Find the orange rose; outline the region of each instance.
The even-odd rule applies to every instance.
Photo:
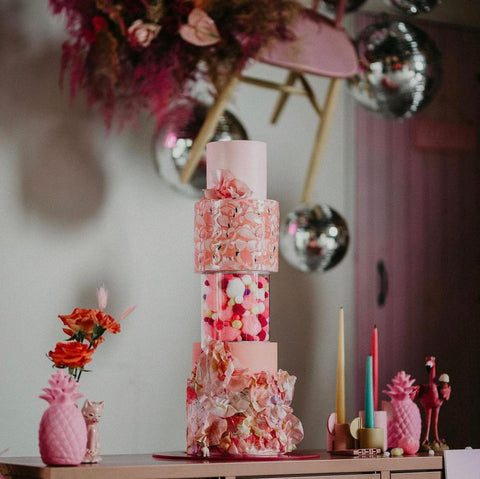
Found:
[[[120,324],[116,322],[113,317],[101,311],[97,310],[92,310],[95,315],[95,321],[99,326],[108,331],[114,334],[120,332]]]
[[[106,330],[114,334],[120,332],[120,326],[113,317],[97,309],[87,309],[75,308],[70,315],[59,315],[59,317],[67,327],[62,330],[69,336],[74,336],[78,333],[82,333],[87,341],[92,342],[92,334],[96,342],[102,334]],[[98,325],[102,329],[98,330]],[[80,342],[82,341],[77,338]]]
[[[59,315],[59,317],[67,328],[64,328],[63,331],[70,336],[74,336],[77,332],[82,332],[89,341],[96,321],[94,312],[95,310],[87,309],[75,308],[70,315]]]
[[[50,351],[48,355],[52,360],[57,368],[61,368],[65,367],[73,369],[76,368],[83,368],[86,364],[92,360],[93,349],[89,349],[89,345],[75,341],[71,341],[66,343],[57,343],[54,351]]]

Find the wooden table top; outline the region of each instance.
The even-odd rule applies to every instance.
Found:
[[[83,464],[79,466],[45,466],[39,457],[24,457],[0,458],[0,472],[6,476],[53,479],[124,479],[144,479],[165,478],[169,479],[213,477],[260,476],[315,474],[385,471],[441,470],[443,466],[443,458],[439,456],[420,455],[400,457],[385,457],[381,455],[374,457],[360,457],[332,455],[323,451],[307,451],[318,456],[314,458],[298,458],[280,459],[266,458],[262,460],[246,459],[248,460],[217,459],[213,460],[180,458],[170,459],[158,459],[149,454],[119,455],[105,455],[99,464]],[[300,453],[307,454],[306,450]]]

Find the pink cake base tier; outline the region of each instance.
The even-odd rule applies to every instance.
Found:
[[[231,343],[212,341],[200,352],[193,369],[191,378],[187,381],[187,453],[191,455],[206,456],[217,454],[248,455],[272,455],[290,453],[303,438],[303,429],[300,421],[293,413],[291,406],[296,378],[281,370],[275,371],[262,370],[254,373],[235,358]],[[267,342],[257,342],[250,345],[263,351],[269,347]],[[234,343],[243,349],[247,343]],[[258,371],[259,365],[256,360],[254,369]]]
[[[273,272],[278,271],[279,204],[274,200],[240,199],[229,199],[214,200],[204,198],[195,204],[194,262],[196,272],[228,271],[258,271]]]
[[[278,350],[277,343],[273,342],[251,342],[245,341],[243,342],[236,342],[226,343],[226,346],[230,352],[234,362],[234,366],[238,369],[248,369],[253,374],[259,373],[263,371],[270,373],[275,373],[278,368],[277,362],[278,354]],[[202,352],[201,343],[193,343],[192,350],[192,370],[198,361]]]

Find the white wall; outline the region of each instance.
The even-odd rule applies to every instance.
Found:
[[[191,343],[200,339],[199,277],[193,273],[193,201],[173,191],[156,175],[150,149],[153,125],[148,121],[138,130],[106,134],[102,119],[86,111],[81,100],[71,104],[66,90],[59,90],[58,81],[63,21],[50,15],[44,2],[0,0],[0,222],[1,303],[0,330],[0,450],[9,447],[8,456],[38,455],[37,438],[38,423],[47,403],[37,398],[53,370],[45,355],[63,337],[58,314],[67,314],[75,307],[95,307],[95,285],[103,280],[111,291],[108,312],[115,316],[135,302],[137,310],[123,322],[121,335],[110,336],[94,355],[91,373],[82,375],[81,392],[92,400],[106,400],[106,408],[100,428],[104,454],[184,449],[186,379],[189,375]],[[342,304],[346,309],[347,351],[353,347],[353,253],[351,249],[341,264],[325,275],[299,273],[281,261],[280,272],[272,276],[271,315],[271,338],[279,343],[279,366],[298,376],[294,406],[306,429],[303,447],[325,447],[325,417],[334,408],[336,355],[337,311]],[[317,119],[304,98],[292,98],[277,127],[267,123],[276,96],[272,92],[241,84],[232,108],[252,138],[268,142],[269,198],[279,200],[283,217],[299,200]],[[353,233],[353,102],[342,94],[313,199],[328,203],[345,216]],[[348,409],[353,415],[353,354],[347,354],[347,379]],[[314,87],[321,92],[327,83],[314,78]],[[270,69],[268,73],[283,79],[284,72]]]

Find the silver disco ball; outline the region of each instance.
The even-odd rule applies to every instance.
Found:
[[[427,13],[442,2],[439,0],[384,0],[385,3],[392,6],[396,9],[400,11],[404,14],[408,14],[412,15],[420,13]]]
[[[153,149],[154,159],[160,175],[169,185],[184,195],[195,198],[201,198],[206,187],[206,157],[202,157],[189,182],[185,183],[180,183],[180,175],[186,163],[194,141],[204,121],[209,109],[207,105],[197,102],[183,102],[172,107],[172,117],[164,123],[155,136],[153,142]],[[220,119],[215,132],[210,141],[237,140],[244,140],[248,139],[245,129],[236,117],[226,110]]]
[[[431,100],[439,86],[441,77],[441,67],[440,54],[435,44],[424,31],[410,24],[400,21],[386,21],[373,24],[365,28],[358,36],[355,42],[359,58],[359,72],[347,81],[349,92],[362,106],[371,111],[387,118],[403,118],[411,116],[426,106]]]
[[[345,12],[348,13],[354,12],[364,4],[366,0],[347,0]],[[334,13],[339,2],[339,0],[323,0],[326,5],[328,10]]]
[[[338,213],[326,204],[316,205],[302,204],[287,216],[281,225],[280,234],[280,251],[284,259],[293,267],[303,272],[326,271],[338,264],[345,255],[349,242],[349,235],[346,222]]]

